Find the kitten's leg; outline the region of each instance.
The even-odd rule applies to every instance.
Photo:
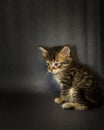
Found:
[[[68,101],[69,95],[68,97],[69,93],[69,88],[67,88],[66,90],[65,85],[61,91],[60,96],[60,97],[55,98],[54,101],[55,103],[60,104],[64,102]]]
[[[62,104],[62,108],[66,109],[65,108],[67,109],[68,108],[74,108],[76,110],[87,110],[88,109],[88,105],[87,104],[83,99],[83,97],[82,97],[80,92],[78,88],[72,88],[69,93],[70,93],[70,100],[72,101],[68,102],[64,102],[66,103]]]
[[[68,101],[68,96],[66,95],[61,95],[61,96],[54,99],[54,102],[58,104],[60,104],[64,102]]]
[[[88,106],[84,104],[75,103],[71,102],[64,102],[66,103],[62,104],[62,108],[64,109],[73,108],[76,110],[87,110],[88,108]]]
[[[58,97],[54,99],[54,102],[58,104],[61,104],[63,102],[63,98],[62,97]]]
[[[69,92],[69,90],[65,88],[67,86],[64,86],[61,91],[60,96],[54,99],[54,102],[58,104],[60,104],[66,101],[67,101],[68,96],[67,98],[67,96]]]

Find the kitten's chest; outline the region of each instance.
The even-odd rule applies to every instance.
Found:
[[[61,84],[61,77],[62,79],[61,75],[55,75],[54,78],[58,84]]]
[[[61,83],[61,79],[56,77],[54,77],[57,83],[60,84]]]
[[[62,81],[62,76],[60,75],[55,75],[54,78],[56,81],[60,86],[61,88],[63,86]]]

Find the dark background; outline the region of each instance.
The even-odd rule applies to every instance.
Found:
[[[104,47],[103,42],[103,6],[102,1],[96,0],[78,0],[80,1],[74,0],[44,0],[46,1],[40,0],[5,0],[0,3],[0,41],[1,45],[0,50],[0,84],[3,85],[7,84],[14,85],[31,85],[40,86],[35,88],[35,92],[37,89],[44,91],[43,83],[45,87],[46,86],[50,85],[50,80],[48,83],[46,73],[43,67],[42,58],[39,51],[37,47],[39,45],[48,45],[50,46],[68,44],[74,46],[77,56],[82,64],[86,64],[92,68],[93,70],[97,72],[102,76],[104,75],[104,60],[103,56],[104,50],[103,52]],[[30,88],[30,90],[34,88]]]
[[[102,0],[100,0],[100,28],[101,42],[101,50],[102,54],[101,52],[102,58],[102,63],[103,73],[104,71],[104,67],[103,66],[104,62],[103,58],[104,60],[104,52],[103,54],[104,46],[104,23],[103,25],[104,21],[104,7],[103,9],[104,4]]]
[[[83,112],[72,111],[72,110],[67,111],[63,110],[53,102],[54,97],[58,94],[58,88],[53,78],[48,74],[44,68],[42,56],[37,47],[39,45],[46,45],[50,46],[67,44],[71,45],[81,63],[85,64],[92,68],[96,72],[100,75],[101,79],[101,86],[103,89],[104,65],[104,23],[103,14],[104,10],[103,5],[103,1],[99,0],[5,0],[0,2],[0,130],[6,130],[8,129],[13,130],[33,130],[31,129],[60,130],[66,129],[75,130],[95,130],[104,129],[104,116],[104,107],[102,106],[101,108]]]

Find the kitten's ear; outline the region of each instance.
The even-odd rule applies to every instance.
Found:
[[[59,51],[59,55],[61,55],[63,57],[69,57],[70,55],[70,47],[66,45],[61,49],[60,53]]]
[[[48,52],[45,48],[41,47],[39,47],[40,52],[41,51],[43,56],[46,57],[48,53]]]

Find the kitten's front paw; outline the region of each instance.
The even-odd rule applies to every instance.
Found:
[[[56,98],[54,100],[55,103],[60,104],[63,102],[62,98],[60,97]]]

